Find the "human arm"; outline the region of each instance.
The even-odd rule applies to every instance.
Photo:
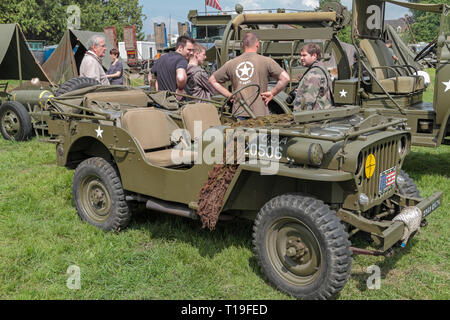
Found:
[[[209,79],[208,81],[215,90],[222,95],[227,98],[231,96],[231,92],[219,83],[216,79],[214,75],[212,75]]]
[[[186,84],[187,80],[187,76],[186,69],[182,68],[178,68],[177,70],[176,68],[176,74],[177,86],[176,93],[185,93],[184,88]],[[180,96],[177,96],[178,101],[179,100],[183,97]]]
[[[278,80],[275,86],[269,91],[261,93],[261,95],[266,105],[280,92],[286,87],[290,80],[290,78],[287,72],[283,70],[283,72],[279,75]]]
[[[108,74],[107,77],[108,78],[114,78],[119,77],[121,76],[121,72],[119,71],[115,72],[117,73],[112,74]]]

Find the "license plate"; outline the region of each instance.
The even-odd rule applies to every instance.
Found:
[[[396,179],[396,167],[393,167],[383,172],[380,174],[379,183],[379,195],[381,195],[385,193],[391,189],[395,185]]]
[[[423,218],[424,218],[439,207],[440,205],[440,199],[437,199],[436,201],[431,204],[431,205],[424,209],[423,214]]]

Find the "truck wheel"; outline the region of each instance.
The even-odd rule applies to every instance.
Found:
[[[7,140],[24,141],[29,139],[31,135],[32,131],[32,127],[31,118],[28,112],[24,106],[20,103],[15,101],[9,101],[4,103],[0,107],[0,130],[3,137]]]
[[[78,78],[74,78],[70,79],[63,84],[59,87],[55,94],[55,98],[63,94],[80,89],[91,86],[99,85],[100,83],[96,80],[91,78],[83,77],[76,77]]]
[[[401,195],[409,197],[420,198],[420,192],[418,188],[413,179],[409,177],[409,176],[405,171],[401,170],[400,171],[396,181],[399,191]]]
[[[84,161],[77,167],[73,178],[72,189],[72,194],[78,214],[83,221],[86,221],[93,225],[105,230],[120,230],[126,228],[131,217],[131,213],[126,202],[124,193],[119,175],[114,167],[107,161],[102,158],[94,157]]]
[[[292,194],[277,196],[265,204],[258,214],[254,224],[253,243],[256,256],[263,272],[271,283],[278,289],[300,299],[330,299],[339,293],[345,285],[350,275],[352,259],[348,235],[333,211],[321,201],[307,196]]]

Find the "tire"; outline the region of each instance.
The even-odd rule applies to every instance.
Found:
[[[55,94],[55,98],[63,94],[80,89],[91,86],[99,85],[100,83],[96,80],[91,78],[83,77],[76,77],[78,78],[73,78],[67,81],[59,87]]]
[[[15,101],[9,101],[4,103],[0,107],[0,130],[3,137],[7,140],[23,141],[27,140],[31,137],[32,133],[32,125],[31,118],[28,112],[24,106],[20,103]]]
[[[279,290],[300,299],[329,299],[335,297],[342,289],[350,276],[352,259],[351,257],[350,242],[342,224],[333,211],[321,201],[310,197],[296,194],[286,194],[274,198],[264,205],[258,214],[254,225],[253,242],[254,250],[262,271],[270,282]]]
[[[131,217],[131,213],[125,200],[125,195],[119,175],[116,169],[107,161],[102,158],[95,157],[86,160],[79,164],[75,171],[72,186],[72,194],[77,212],[81,219],[99,228],[109,231],[118,231],[127,227]]]
[[[413,179],[409,177],[409,176],[405,171],[401,170],[400,170],[399,175],[396,182],[400,194],[404,196],[417,198],[421,198],[420,192],[418,188]]]

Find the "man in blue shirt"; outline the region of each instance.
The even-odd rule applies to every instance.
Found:
[[[178,93],[185,93],[184,89],[187,81],[187,75],[188,59],[192,56],[194,47],[195,40],[187,36],[182,35],[177,40],[176,47],[176,51],[165,54],[160,57],[153,66],[149,75],[149,82],[152,78],[152,73],[156,79],[156,90],[166,90]]]

